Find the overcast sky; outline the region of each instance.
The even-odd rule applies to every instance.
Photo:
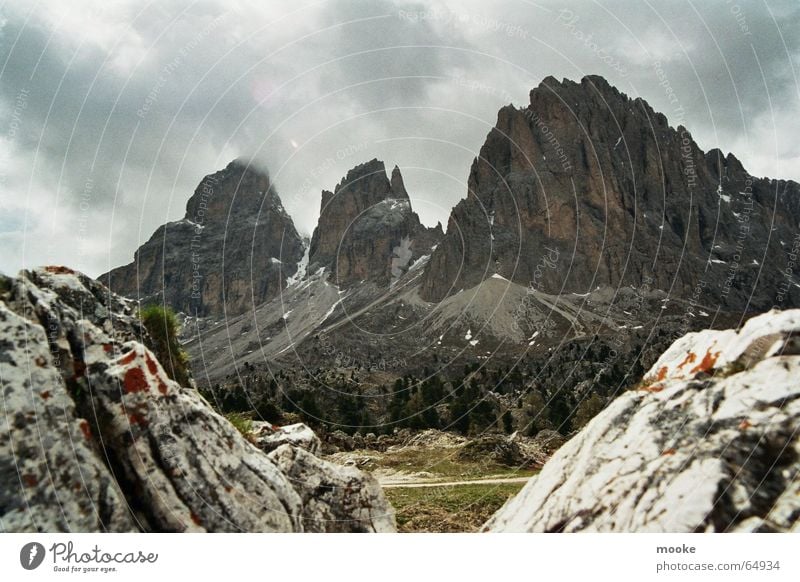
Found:
[[[685,112],[684,122],[702,148],[733,151],[753,175],[800,180],[800,4],[797,0],[537,2],[518,0],[444,0],[436,2],[260,0],[146,3],[123,0],[11,1],[0,6],[0,270],[13,274],[22,267],[50,263],[67,264],[94,276],[132,260],[134,251],[161,223],[182,218],[186,201],[201,178],[240,156],[255,159],[268,168],[286,207],[302,233],[311,234],[318,215],[321,189],[332,189],[349,168],[374,157],[401,166],[414,207],[426,224],[445,223],[451,207],[465,195],[469,167],[503,104],[527,105],[528,91],[549,75],[577,80],[587,74],[601,74],[631,97],[641,96],[675,123],[676,114],[666,89],[671,88]]]

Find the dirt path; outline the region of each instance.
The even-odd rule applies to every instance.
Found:
[[[434,487],[457,486],[463,485],[484,484],[524,483],[528,481],[531,477],[512,477],[508,478],[498,478],[452,481],[443,481],[439,482],[435,481],[399,482],[390,482],[381,483],[381,488],[411,488]]]

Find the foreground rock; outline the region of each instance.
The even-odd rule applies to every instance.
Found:
[[[796,336],[800,331],[800,311],[771,312],[750,320],[740,332],[726,331],[689,334],[671,347],[651,370],[641,388],[618,397],[545,465],[540,474],[493,516],[484,527],[485,531],[530,532],[616,531],[621,532],[766,531],[771,532],[800,531],[800,359]]]
[[[277,427],[268,422],[258,421],[253,423],[254,427],[253,436],[256,446],[265,452],[270,452],[285,444],[303,448],[313,455],[319,454],[321,446],[321,441],[308,425],[300,423]]]
[[[362,510],[347,514],[353,505],[350,491],[334,488],[310,507],[305,482],[284,473],[278,464],[249,442],[225,419],[213,411],[197,392],[172,382],[145,343],[149,341],[135,316],[132,305],[111,294],[105,287],[78,273],[59,267],[23,273],[19,280],[4,279],[0,305],[0,377],[4,407],[0,428],[0,531],[303,531],[305,523],[316,523],[314,531],[326,531],[331,514],[339,517],[335,531],[368,531],[373,521],[361,522]],[[308,464],[304,477],[326,483],[341,479],[331,466]],[[379,492],[371,496],[376,509],[389,508]],[[350,476],[352,486],[362,479],[368,489],[371,482],[357,471]],[[391,530],[391,519],[380,526]],[[332,474],[314,474],[314,469]]]
[[[322,460],[300,447],[284,444],[268,455],[289,478],[301,497],[303,509],[302,520],[304,532],[368,532],[389,533],[395,531],[394,511],[385,499],[381,487],[374,478],[352,467],[345,467]]]
[[[64,387],[61,376],[52,361],[43,329],[16,314],[0,303],[0,335],[3,339],[3,349],[0,364],[4,414],[0,415],[0,476],[2,483],[0,494],[0,531],[95,531],[106,529],[113,531],[134,531],[136,527],[127,507],[124,496],[93,446],[88,422],[77,418],[74,403]],[[43,436],[39,430],[42,425],[48,426]],[[51,470],[57,471],[56,480],[52,479]]]

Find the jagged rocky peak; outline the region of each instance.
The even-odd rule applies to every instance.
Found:
[[[303,254],[303,244],[272,183],[268,173],[243,160],[234,160],[224,169],[204,177],[187,203],[185,217],[181,220],[160,226],[150,239],[137,250],[133,263],[113,270],[99,278],[114,291],[127,296],[143,299],[162,299],[176,310],[198,315],[239,314],[273,297],[294,273]]]
[[[394,198],[399,199],[409,199],[399,167],[395,165],[392,172],[390,181],[391,189]]]
[[[232,210],[237,214],[244,214],[249,211],[257,211],[262,204],[274,205],[276,197],[267,171],[258,168],[242,159],[234,159],[223,169],[203,178],[186,205],[186,219],[203,217],[206,222],[225,221],[228,209]]]
[[[427,265],[420,295],[437,302],[455,290],[470,288],[495,272],[512,281],[550,293],[584,293],[598,287],[649,286],[686,299],[694,294],[699,281],[703,286],[699,302],[729,310],[766,310],[774,303],[774,289],[780,282],[800,206],[800,186],[793,182],[778,182],[751,177],[732,154],[704,153],[682,125],[681,110],[672,111],[675,128],[641,98],[632,99],[596,75],[576,82],[549,77],[531,91],[528,107],[504,106],[470,170],[467,197],[452,210],[446,235]],[[782,307],[800,305],[798,287],[793,287]]]
[[[373,159],[367,162],[360,164],[349,170],[345,177],[337,184],[332,195],[328,194],[340,204],[352,204],[361,211],[389,198],[408,199],[398,167],[392,172],[392,181],[387,176],[384,161]],[[402,186],[400,191],[394,191],[395,184]]]
[[[329,268],[333,281],[342,286],[368,281],[381,285],[389,284],[407,269],[414,261],[431,252],[431,248],[442,236],[441,227],[429,229],[422,225],[413,210],[399,168],[395,166],[389,179],[384,162],[374,159],[350,170],[333,192],[323,191],[319,222],[312,236],[309,263],[312,270],[322,267]]]

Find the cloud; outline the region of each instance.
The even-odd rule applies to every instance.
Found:
[[[160,2],[143,5],[129,0],[32,3],[13,0],[0,9],[0,270],[9,271],[46,262],[67,263],[94,275],[131,260],[134,250],[162,223],[182,216],[185,203],[202,176],[225,166],[235,156],[253,157],[269,169],[287,208],[302,232],[310,233],[317,219],[320,189],[333,187],[349,168],[374,156],[401,167],[414,204],[425,222],[446,221],[450,208],[465,195],[469,165],[495,121],[497,109],[509,102],[525,106],[529,90],[547,75],[577,79],[586,74],[602,74],[629,95],[641,96],[670,117],[673,109],[653,65],[658,62],[685,111],[685,123],[702,147],[733,151],[753,174],[800,179],[797,74],[800,10],[792,0],[756,5],[723,1],[658,3],[617,0],[602,3],[458,0],[423,2],[349,0]]]

